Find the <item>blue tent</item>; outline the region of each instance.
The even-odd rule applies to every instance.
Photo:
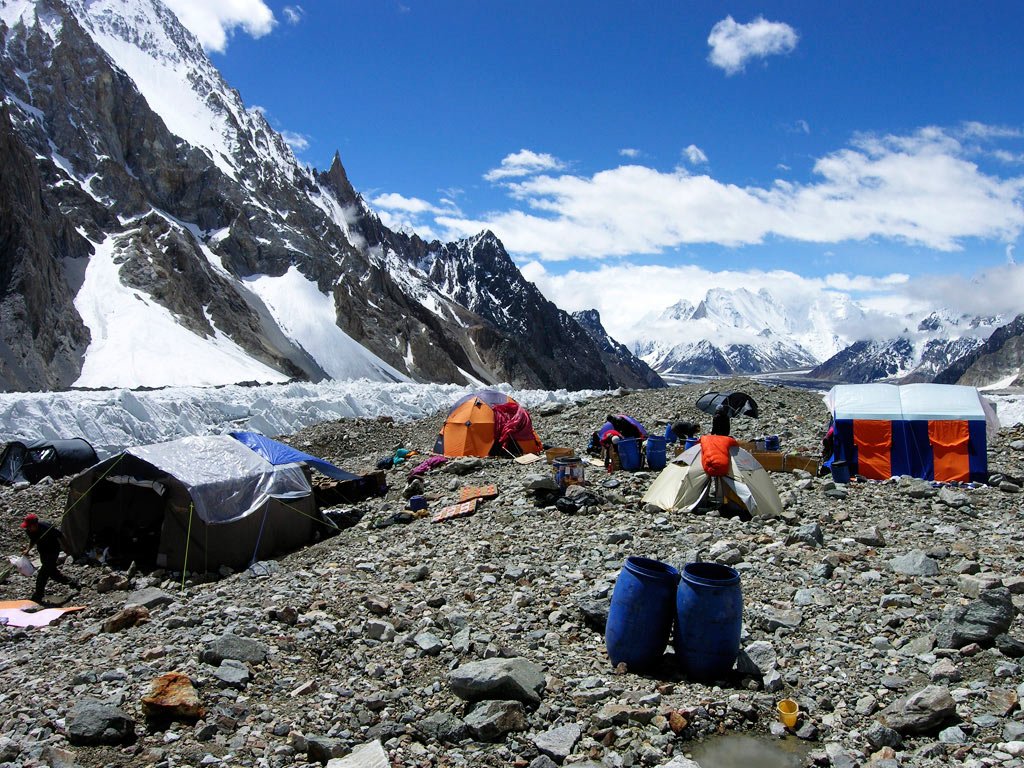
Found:
[[[303,462],[309,465],[328,477],[341,481],[360,480],[360,476],[343,470],[328,462],[305,453],[285,444],[271,439],[261,434],[249,432],[231,432],[231,436],[245,445],[275,466],[294,463]]]

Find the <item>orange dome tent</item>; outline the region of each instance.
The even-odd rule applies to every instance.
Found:
[[[450,457],[472,456],[513,455],[542,451],[543,447],[533,428],[529,413],[513,399],[505,394],[491,390],[484,390],[464,396],[454,404],[436,440],[433,452]]]

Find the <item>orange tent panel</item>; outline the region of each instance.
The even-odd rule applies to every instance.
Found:
[[[886,420],[853,420],[854,443],[857,451],[857,473],[869,479],[884,480],[891,477],[892,423]]]
[[[967,421],[930,421],[928,425],[929,439],[932,448],[935,480],[944,482],[961,481],[966,482],[970,480],[969,452],[969,427]]]
[[[493,411],[490,406],[476,399],[465,402],[455,408],[449,415],[443,429],[444,439],[444,452],[446,456],[488,456],[493,446],[495,434]]]

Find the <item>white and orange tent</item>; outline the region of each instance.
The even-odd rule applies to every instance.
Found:
[[[778,492],[768,474],[752,454],[740,447],[734,439],[726,436],[706,435],[695,445],[687,449],[668,464],[651,485],[641,500],[665,510],[693,511],[708,503],[712,495],[719,507],[735,509],[755,517],[779,515],[783,508]]]
[[[984,481],[987,477],[987,440],[1000,428],[994,409],[975,387],[924,383],[903,385],[873,383],[834,386],[824,398],[833,419],[833,456],[825,462],[845,461],[852,473],[870,479],[882,480],[901,475],[945,482]]]

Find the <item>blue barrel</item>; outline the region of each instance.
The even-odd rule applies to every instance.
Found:
[[[649,669],[660,661],[668,644],[672,628],[676,619],[675,605],[679,573],[674,567],[659,561],[630,555],[620,571],[613,592],[605,632],[606,648],[612,664],[625,663],[630,671]]]
[[[850,471],[847,462],[840,460],[833,460],[830,467],[833,480],[837,483],[845,484],[850,482]]]
[[[699,444],[699,438],[695,437],[686,437],[684,444],[684,450],[691,448],[695,445]]]
[[[696,681],[711,681],[727,677],[738,656],[742,619],[742,597],[739,573],[728,565],[706,562],[694,562],[684,566],[676,597],[677,620],[674,648],[679,665],[688,677]]]
[[[667,443],[674,443],[678,439],[673,430],[671,424],[666,425],[664,437]]]
[[[766,451],[780,451],[781,443],[779,435],[768,435],[764,437]]]
[[[639,470],[641,466],[640,447],[640,440],[622,438],[617,444],[617,448],[621,469],[629,471],[634,471]]]
[[[656,436],[648,436],[646,443],[646,459],[648,466],[652,469],[663,469],[666,464],[666,442],[665,438]]]

